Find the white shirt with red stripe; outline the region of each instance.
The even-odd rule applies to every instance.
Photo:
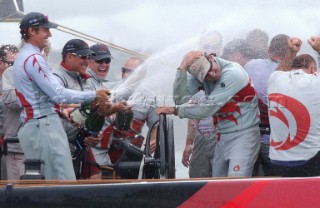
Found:
[[[299,70],[285,71],[277,71],[272,74],[268,81],[269,116],[271,129],[270,148],[270,159],[281,161],[297,161],[308,160],[317,154],[320,150],[320,74],[308,74],[300,69]]]
[[[24,109],[21,115],[23,122],[26,122],[28,119],[37,118],[56,113],[54,107],[55,103],[61,104],[64,103],[80,103],[84,101],[90,101],[94,100],[96,93],[93,91],[88,91],[84,92],[66,89],[58,82],[56,77],[53,74],[45,59],[41,54],[39,48],[29,43],[25,43],[18,54],[13,67],[13,77],[17,95]]]

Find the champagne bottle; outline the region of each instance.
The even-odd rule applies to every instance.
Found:
[[[118,130],[126,131],[130,130],[132,121],[133,119],[133,113],[132,111],[128,113],[118,112],[116,113],[115,126]]]
[[[78,107],[73,110],[70,114],[70,117],[71,115],[73,121],[80,124],[84,124],[86,120],[92,112],[93,111],[93,107],[92,103],[88,102],[84,102]]]
[[[105,118],[104,116],[100,116],[97,112],[96,108],[92,109],[91,108],[91,112],[88,117],[85,121],[83,126],[77,136],[75,144],[79,152],[80,151],[84,148],[84,139],[89,136],[94,136],[94,137],[98,136],[98,135],[102,128],[104,124]]]

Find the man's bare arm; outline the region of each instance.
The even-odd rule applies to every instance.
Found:
[[[284,58],[280,63],[276,70],[281,71],[286,71],[291,70],[291,66],[293,61],[301,47],[302,43],[302,41],[298,38],[289,38],[288,41],[288,49],[287,53]]]
[[[308,42],[313,49],[320,54],[320,36],[313,36],[309,38],[308,41]]]

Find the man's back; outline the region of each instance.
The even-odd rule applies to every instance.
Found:
[[[262,100],[266,105],[267,103],[267,82],[270,76],[275,70],[278,65],[278,63],[269,59],[254,59],[250,61],[244,66],[244,67],[253,83],[258,95],[258,98]]]
[[[320,79],[318,75],[311,74],[307,74],[302,70],[293,70],[287,72],[277,71],[272,74],[268,82],[268,96],[270,103],[269,111],[271,128],[270,153],[270,158],[274,160],[287,161],[298,161],[307,160],[313,157],[320,149],[320,142],[319,144],[320,133],[318,130],[320,127],[320,110],[319,112],[320,104],[319,102],[320,98]]]

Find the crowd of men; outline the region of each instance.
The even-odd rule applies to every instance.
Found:
[[[0,75],[1,79],[0,126],[3,155],[1,163],[1,179],[19,180],[25,171],[25,159],[38,159],[43,161],[43,173],[46,179],[101,179],[100,166],[111,166],[122,158],[123,150],[118,146],[121,139],[128,138],[132,144],[143,150],[144,137],[140,135],[145,122],[151,131],[151,151],[155,150],[157,128],[155,124],[160,113],[170,114],[189,119],[186,143],[181,162],[188,168],[190,178],[210,177],[295,176],[319,176],[320,136],[317,130],[320,120],[318,99],[320,79],[317,73],[317,63],[310,54],[297,55],[303,42],[298,38],[291,38],[283,33],[273,37],[270,42],[267,33],[259,29],[251,30],[245,39],[235,39],[223,46],[223,39],[219,31],[204,31],[201,36],[198,48],[185,54],[177,71],[173,87],[175,107],[160,106],[156,109],[153,105],[143,106],[129,105],[124,98],[129,98],[133,93],[133,89],[129,89],[118,99],[110,100],[110,90],[115,86],[108,81],[107,76],[113,58],[108,47],[102,44],[89,45],[81,39],[71,39],[63,46],[60,66],[51,70],[47,60],[49,48],[50,29],[58,27],[41,13],[31,12],[24,16],[19,25],[22,43],[19,48],[12,45],[3,45],[0,49]],[[85,150],[81,157],[75,154],[76,148],[75,140],[80,131],[81,124],[74,122],[70,113],[82,103],[93,103],[97,108],[98,115],[106,119],[99,135],[85,138]],[[123,81],[146,61],[138,57],[131,57],[123,64],[122,71]],[[116,123],[118,113],[133,113],[133,119],[129,129],[121,130]],[[320,52],[320,37],[312,37],[307,41],[315,51]],[[146,92],[141,92],[138,96],[147,97]],[[136,173],[127,177],[138,178]]]

